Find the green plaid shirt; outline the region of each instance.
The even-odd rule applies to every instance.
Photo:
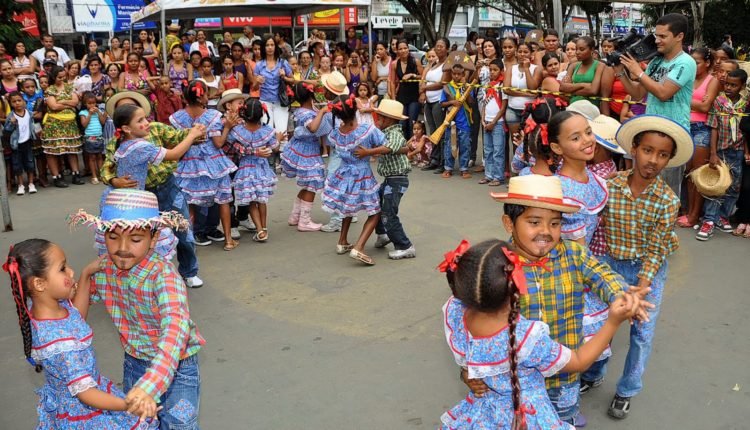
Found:
[[[587,248],[575,242],[562,240],[547,256],[535,262],[530,262],[521,255],[528,287],[528,294],[520,297],[519,308],[522,315],[528,319],[542,321],[549,325],[551,338],[571,349],[576,350],[583,342],[584,292],[589,289],[606,303],[610,303],[621,293],[627,289],[627,284],[622,277],[605,264],[598,261]],[[577,373],[559,373],[546,379],[547,388],[555,388],[575,382],[579,378]]]
[[[171,149],[178,145],[181,141],[185,139],[190,130],[178,130],[168,125],[158,122],[151,122],[149,134],[145,139],[156,146]],[[146,181],[146,189],[153,189],[167,181],[177,166],[177,162],[173,161],[164,161],[158,165],[150,164]],[[105,150],[105,159],[100,174],[102,180],[106,185],[111,185],[110,181],[117,176],[117,166],[114,160],[116,138],[112,138],[107,144]]]
[[[380,155],[378,163],[377,170],[380,175],[384,177],[393,176],[406,175],[410,172],[411,168],[408,158],[405,154],[396,153],[406,145],[406,141],[403,135],[402,126],[399,124],[394,124],[383,131],[387,139],[384,146],[390,149],[391,153],[384,155]]]

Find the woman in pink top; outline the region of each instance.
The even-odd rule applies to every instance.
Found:
[[[691,54],[697,65],[693,96],[691,101],[690,130],[694,145],[694,152],[693,157],[686,167],[688,172],[707,163],[710,155],[710,140],[711,130],[706,124],[707,114],[719,92],[720,88],[718,80],[711,75],[713,56],[709,49],[701,47],[694,50]],[[678,226],[683,227],[692,227],[698,223],[703,205],[703,197],[697,190],[690,180],[688,180],[688,209],[686,214],[678,218]]]

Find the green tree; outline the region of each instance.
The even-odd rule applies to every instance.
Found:
[[[14,20],[12,16],[34,9],[32,4],[24,3],[19,3],[14,0],[0,0],[0,41],[5,45],[7,52],[12,53],[17,42],[22,42],[28,47],[34,46],[35,40],[27,33],[23,29],[22,25]]]
[[[597,40],[600,36],[601,24],[599,16],[603,13],[612,13],[612,5],[611,3],[596,1],[581,1],[576,4],[585,12],[588,23],[590,34]],[[593,21],[596,20],[596,23]]]
[[[471,0],[442,0],[438,26],[435,25],[434,19],[437,8],[437,0],[397,0],[420,24],[423,36],[430,46],[434,46],[438,37],[445,36],[449,31],[452,25],[459,6],[471,4]]]

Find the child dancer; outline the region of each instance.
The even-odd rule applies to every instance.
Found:
[[[107,117],[106,112],[100,110],[94,93],[90,92],[85,92],[82,97],[82,102],[85,107],[79,113],[81,124],[84,129],[84,153],[88,154],[89,169],[92,175],[91,184],[99,184],[99,175],[103,162],[104,145],[103,132],[103,128]]]
[[[459,166],[462,178],[467,179],[471,179],[471,174],[468,170],[468,164],[470,156],[470,150],[471,144],[470,139],[472,110],[470,106],[473,104],[473,100],[472,95],[468,95],[466,99],[462,102],[458,100],[464,95],[466,91],[472,91],[471,88],[464,87],[466,73],[464,67],[460,64],[454,64],[452,68],[452,80],[444,86],[443,92],[441,98],[441,106],[445,109],[453,108],[459,110],[454,119],[456,129],[459,158]],[[455,161],[452,151],[451,144],[451,132],[450,128],[446,128],[444,136],[444,144],[443,148],[445,161],[442,176],[444,178],[451,178],[454,167]]]
[[[604,214],[608,255],[600,258],[638,289],[653,306],[648,320],[637,322],[630,327],[629,347],[622,375],[617,384],[616,393],[608,410],[609,416],[619,419],[625,418],[630,411],[631,399],[642,390],[642,377],[650,356],[655,329],[668,271],[667,259],[678,247],[678,240],[674,228],[681,201],[659,174],[666,168],[682,166],[693,157],[693,142],[688,130],[675,122],[664,117],[652,115],[641,115],[623,124],[616,135],[618,144],[633,157],[634,169],[621,172],[609,181],[610,196]],[[602,379],[607,366],[601,366],[600,373],[594,377]]]
[[[36,82],[32,79],[27,79],[22,82],[21,87],[23,92],[22,95],[26,104],[27,110],[32,113],[34,121],[34,130],[36,138],[32,143],[32,149],[35,160],[37,171],[36,179],[43,188],[48,185],[46,177],[47,175],[47,165],[41,144],[41,132],[42,128],[41,123],[43,116],[43,111],[45,110],[44,91],[37,88]]]
[[[479,183],[491,186],[501,186],[505,180],[505,155],[506,151],[505,144],[505,124],[503,119],[507,108],[507,95],[503,93],[499,87],[503,80],[503,63],[501,59],[495,59],[489,64],[490,77],[491,81],[486,91],[481,116],[482,125],[484,132],[483,138],[484,152],[485,176]]]
[[[294,119],[296,126],[293,137],[281,154],[281,164],[284,174],[289,178],[297,177],[297,184],[300,188],[291,213],[288,220],[288,225],[297,226],[298,231],[319,231],[322,225],[312,221],[311,216],[312,204],[316,194],[322,190],[325,182],[325,165],[321,156],[321,138],[330,134],[333,129],[333,120],[326,106],[316,113],[313,109],[314,88],[310,83],[298,82],[293,86],[294,98],[300,105],[294,114]]]
[[[524,133],[524,142],[518,147],[523,149],[522,159],[532,164],[525,167],[518,172],[519,177],[534,174],[546,176],[553,176],[557,170],[559,163],[559,159],[549,146],[547,124],[534,124],[534,128],[527,133]]]
[[[612,311],[603,329],[587,344],[571,349],[550,338],[548,325],[543,322],[529,320],[521,316],[519,301],[527,292],[522,261],[508,243],[497,240],[488,240],[472,247],[464,240],[458,249],[446,254],[446,259],[439,267],[446,275],[453,294],[443,308],[445,335],[457,364],[467,370],[469,378],[481,378],[491,390],[480,397],[472,393],[442,416],[443,429],[474,428],[547,430],[554,429],[573,429],[570,425],[561,421],[546,392],[544,378],[560,372],[576,372],[587,368],[605,348],[623,321],[634,314],[639,300],[629,295],[621,296],[612,303]]]
[[[26,188],[23,181],[23,173],[26,172],[28,180],[28,189],[29,193],[33,194],[37,192],[34,182],[35,177],[34,173],[35,169],[34,158],[32,146],[37,137],[34,126],[33,113],[27,109],[27,105],[21,94],[17,91],[13,91],[8,96],[8,100],[10,104],[11,110],[6,119],[4,129],[7,133],[11,133],[10,138],[10,147],[12,151],[11,155],[13,172],[15,173],[18,186],[17,195],[24,195]]]
[[[130,407],[131,412],[162,405],[158,415],[162,429],[178,428],[197,430],[200,402],[200,373],[197,354],[205,342],[190,317],[185,284],[174,266],[152,251],[156,241],[155,232],[162,227],[186,227],[187,221],[177,212],[159,213],[157,197],[150,192],[132,189],[115,189],[108,194],[100,217],[95,217],[81,210],[70,219],[70,223],[91,222],[106,230],[105,239],[108,252],[104,258],[92,264],[99,269],[90,278],[85,276],[79,281],[85,294],[80,299],[103,303],[117,330],[125,355],[123,370],[123,389],[127,392],[126,403],[143,406]]]
[[[240,244],[231,237],[231,217],[229,204],[232,200],[230,174],[238,169],[221,150],[231,127],[223,127],[220,112],[206,109],[208,102],[208,89],[204,81],[191,81],[186,88],[184,95],[188,107],[177,112],[170,117],[170,121],[176,129],[187,129],[198,123],[206,126],[208,140],[199,142],[190,147],[179,163],[175,173],[179,185],[186,194],[190,207],[191,219],[195,220],[195,206],[209,207],[218,203],[221,222],[224,231],[225,251],[231,251]]]
[[[277,178],[268,161],[283,134],[277,133],[273,128],[261,123],[263,116],[268,114],[261,102],[256,99],[248,98],[239,113],[244,122],[232,128],[227,140],[235,152],[240,156],[239,167],[233,182],[235,194],[235,204],[239,206],[250,206],[249,212],[257,231],[253,237],[255,242],[264,242],[268,240],[267,216],[267,203],[275,188]]]
[[[433,145],[429,139],[425,134],[425,124],[421,121],[414,121],[413,128],[413,133],[407,144],[409,151],[407,155],[413,165],[421,168],[425,167],[429,164],[432,151]]]
[[[373,125],[358,125],[356,118],[356,105],[354,95],[337,97],[335,103],[329,103],[329,110],[343,122],[338,129],[334,129],[328,138],[329,143],[340,157],[342,163],[326,180],[322,198],[324,211],[343,216],[340,236],[336,248],[337,254],[344,254],[348,252],[350,257],[368,265],[375,265],[374,261],[362,251],[368,239],[375,229],[379,219],[380,207],[378,196],[378,184],[370,167],[369,156],[357,157],[353,152],[359,148],[374,148],[385,144],[385,136]],[[352,246],[348,241],[347,236],[352,219],[359,211],[365,211],[368,216],[357,242]]]
[[[156,407],[126,402],[125,396],[112,381],[100,374],[91,342],[93,337],[92,329],[85,321],[89,305],[88,286],[85,282],[92,273],[98,270],[98,260],[84,268],[81,275],[81,289],[74,279],[74,272],[67,264],[63,249],[43,239],[29,239],[12,246],[3,268],[9,275],[12,293],[16,306],[26,359],[38,372],[45,371],[45,385],[37,391],[40,399],[37,409],[40,429],[157,429],[159,424],[151,420],[142,420],[125,412],[131,407],[139,409],[143,407],[143,417],[156,415]]]
[[[356,101],[357,105],[357,119],[358,123],[368,125],[374,123],[372,112],[374,112],[375,103],[377,100],[377,96],[372,95],[372,90],[368,82],[360,82],[356,90],[357,97]]]

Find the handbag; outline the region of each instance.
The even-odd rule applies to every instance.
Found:
[[[283,78],[280,77],[278,88],[278,92],[279,104],[283,107],[288,107],[292,104],[289,96],[289,85],[285,82]],[[280,67],[284,67],[285,60],[281,60]]]

